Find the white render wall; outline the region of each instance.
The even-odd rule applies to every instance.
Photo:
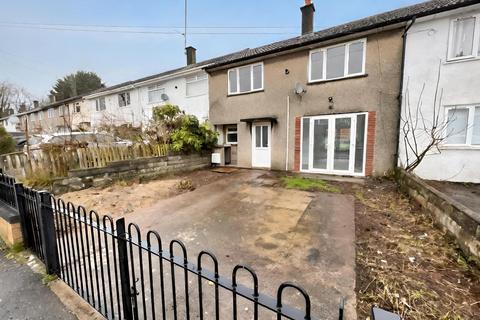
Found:
[[[409,91],[410,109],[415,110],[423,85],[425,85],[422,102],[422,111],[424,118],[428,120],[432,118],[434,94],[439,68],[440,72],[439,91],[443,91],[441,102],[441,114],[444,120],[446,106],[480,104],[480,58],[451,62],[447,62],[447,51],[449,40],[450,23],[452,19],[471,13],[480,13],[480,6],[476,5],[459,10],[451,11],[447,15],[431,17],[427,20],[416,22],[408,32],[406,48],[403,96],[402,117],[404,117],[407,106],[406,101],[406,92]],[[422,178],[433,180],[444,180],[460,182],[471,182],[480,183],[480,147],[445,147],[441,148],[441,153],[433,152],[425,157],[423,161],[414,172]],[[404,164],[406,159],[402,131],[400,131],[399,165]]]
[[[151,118],[153,108],[166,103],[177,105],[188,114],[194,115],[202,122],[208,119],[209,108],[208,89],[208,77],[206,81],[205,93],[201,95],[189,97],[186,96],[186,78],[198,74],[205,74],[205,71],[198,71],[166,80],[160,80],[156,82],[150,82],[146,84],[126,86],[120,89],[115,89],[115,93],[105,93],[105,95],[92,97],[87,97],[87,101],[91,114],[92,129],[98,128],[103,123],[118,125],[125,124],[131,124],[134,126],[146,125]],[[148,103],[148,87],[158,83],[165,89],[165,93],[169,98],[167,102]],[[129,91],[130,95],[130,105],[125,107],[119,107],[118,100],[118,94]],[[105,97],[106,110],[102,111],[96,111],[96,100],[100,97]]]

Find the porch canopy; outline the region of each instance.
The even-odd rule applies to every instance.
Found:
[[[258,117],[250,118],[240,119],[241,122],[246,122],[249,126],[251,128],[253,122],[270,122],[270,123],[273,128],[273,125],[277,123],[277,117],[275,116],[266,116],[262,117]]]

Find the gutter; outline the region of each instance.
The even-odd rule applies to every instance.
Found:
[[[405,29],[402,35],[403,40],[402,57],[401,64],[400,87],[400,92],[397,98],[399,103],[399,114],[397,122],[397,139],[395,156],[395,160],[394,167],[398,165],[399,154],[400,138],[401,114],[402,110],[403,96],[404,74],[405,66],[406,46],[407,42],[407,34],[410,29],[416,21],[416,16],[414,16],[409,25]]]
[[[138,82],[132,81],[128,83],[123,86],[113,89],[90,94],[83,97],[86,99],[91,99],[100,97],[111,94],[118,93],[130,88],[135,88],[139,87],[160,81],[167,80],[185,75],[193,72],[197,72],[204,69],[207,66],[200,66],[186,70],[183,70],[170,74]],[[169,71],[164,71],[167,72]]]

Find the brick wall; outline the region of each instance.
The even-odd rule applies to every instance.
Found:
[[[370,177],[373,173],[374,155],[375,139],[376,117],[376,112],[368,112],[367,137],[366,159],[365,168],[365,175]]]
[[[293,170],[296,171],[300,171],[300,153],[301,147],[300,149],[301,141],[301,117],[296,117],[295,120],[295,129],[294,156],[294,166]]]

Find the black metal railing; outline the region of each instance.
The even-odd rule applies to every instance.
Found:
[[[2,169],[0,169],[0,201],[4,204],[8,205],[13,208],[17,208],[16,202],[15,191],[15,182],[16,184],[15,178],[12,177],[6,174],[4,174]]]
[[[194,318],[273,319],[312,319],[310,298],[304,289],[295,284],[287,282],[280,285],[274,298],[259,292],[259,277],[249,266],[235,265],[229,278],[220,275],[218,260],[214,254],[205,250],[200,252],[193,263],[188,258],[186,246],[179,240],[172,240],[165,249],[160,236],[156,231],[149,231],[143,236],[139,227],[134,223],[127,224],[123,218],[115,220],[108,216],[101,217],[95,212],[54,197],[48,193],[25,187],[13,178],[0,172],[0,202],[19,211],[25,245],[29,248],[45,263],[47,273],[57,275],[93,307],[108,319],[188,319]],[[339,309],[339,319],[343,319],[343,304]],[[251,287],[240,284],[240,280],[251,282]],[[283,302],[287,291],[290,305]],[[204,267],[208,264],[211,270]]]
[[[193,263],[188,260],[186,247],[180,240],[171,240],[167,248],[164,248],[159,233],[149,230],[143,238],[140,228],[134,223],[126,224],[123,218],[115,221],[109,216],[100,217],[97,213],[50,196],[50,203],[46,202],[42,203],[42,212],[50,211],[54,218],[58,257],[58,274],[64,281],[97,310],[109,319],[174,319],[209,318],[222,319],[226,318],[281,319],[313,319],[309,295],[298,285],[291,283],[284,283],[279,286],[276,298],[272,298],[259,292],[259,281],[255,272],[249,266],[239,265],[234,267],[230,278],[222,277],[219,273],[219,264],[215,255],[207,251],[201,251]],[[294,307],[283,303],[286,289],[294,299]],[[239,274],[244,278],[248,275],[252,284],[252,288],[239,284]],[[213,272],[203,266],[208,262],[212,267]],[[339,319],[343,314],[343,306],[339,312]],[[244,307],[239,309],[239,299]]]

